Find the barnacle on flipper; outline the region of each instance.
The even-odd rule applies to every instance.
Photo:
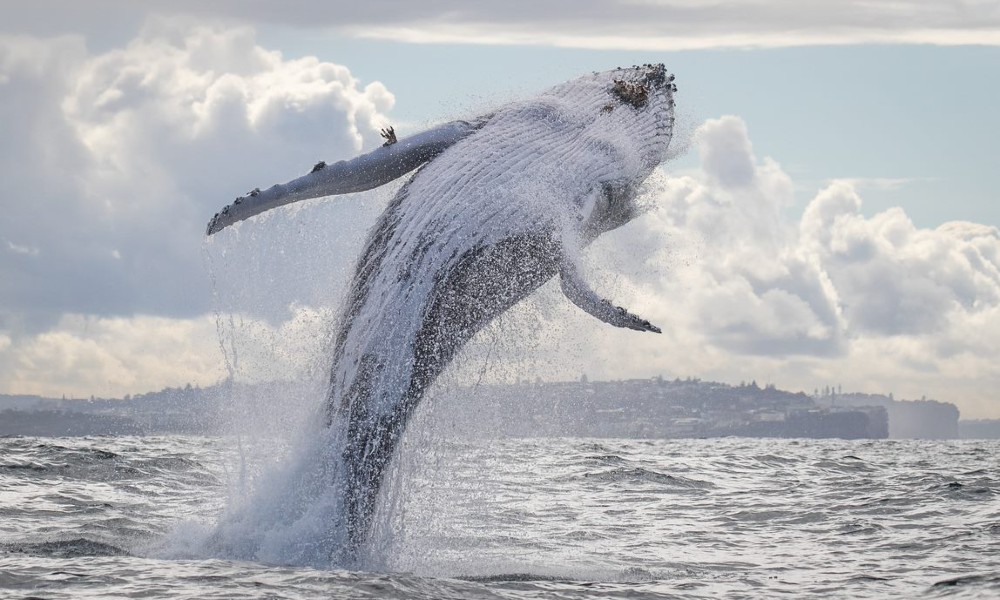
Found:
[[[310,173],[314,173],[323,169],[327,166],[325,162],[326,161],[320,161],[314,165]]]
[[[623,80],[615,79],[611,92],[622,101],[629,104],[638,109],[643,107],[648,103],[649,95],[649,89],[646,85],[628,82]]]
[[[603,106],[602,105],[601,112],[604,113],[610,113],[613,111],[614,107],[613,103],[608,103]]]
[[[389,146],[396,143],[397,141],[396,135],[393,126],[386,127],[388,128],[381,129],[380,133],[382,137],[386,140],[383,146]]]

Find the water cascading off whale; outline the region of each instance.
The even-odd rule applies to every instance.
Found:
[[[342,444],[340,476],[347,554],[355,552],[368,536],[381,482],[407,421],[427,388],[474,334],[558,273],[563,293],[578,307],[610,325],[659,333],[655,326],[598,296],[581,278],[572,256],[599,235],[627,223],[641,212],[635,203],[638,187],[665,158],[673,127],[673,79],[661,63],[592,74],[556,86],[532,99],[511,103],[477,119],[451,122],[397,142],[393,130],[383,131],[387,144],[366,155],[329,165],[319,163],[304,177],[241,197],[210,220],[208,234],[269,209],[303,199],[372,189],[419,168],[381,214],[359,259],[335,339],[327,405],[328,422]]]

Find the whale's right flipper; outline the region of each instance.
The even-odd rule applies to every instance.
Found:
[[[256,189],[225,207],[210,220],[205,235],[211,235],[232,224],[271,209],[297,201],[318,197],[364,191],[380,186],[406,174],[432,159],[449,147],[482,127],[490,117],[486,116],[472,121],[453,121],[398,141],[391,127],[383,132],[387,143],[367,154],[328,165],[322,162],[316,164],[311,173],[284,184],[277,184],[263,191]]]
[[[564,260],[561,265],[560,274],[561,288],[566,297],[581,309],[602,321],[617,327],[627,328],[639,331],[649,331],[657,333],[662,333],[660,329],[649,322],[602,298],[583,281],[575,264],[568,260]]]

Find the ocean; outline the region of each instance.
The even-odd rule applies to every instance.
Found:
[[[579,439],[446,439],[427,436],[407,445],[387,487],[368,563],[347,569],[281,563],[280,556],[263,561],[213,554],[204,542],[227,506],[254,499],[262,472],[288,458],[266,440],[165,435],[160,437],[0,438],[0,598],[771,598],[1000,597],[1000,441],[794,440],[734,438],[683,440]],[[270,456],[270,463],[249,467],[259,456]]]

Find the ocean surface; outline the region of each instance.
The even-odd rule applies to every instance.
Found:
[[[996,441],[865,441],[747,439],[735,438],[694,440],[540,439],[463,440],[430,438],[409,443],[386,491],[379,532],[367,564],[351,570],[274,564],[213,555],[203,543],[221,512],[235,502],[254,501],[256,472],[279,465],[285,450],[260,439],[168,437],[0,438],[0,598],[831,598],[1000,598],[1000,444]],[[250,468],[263,455],[272,463]]]

